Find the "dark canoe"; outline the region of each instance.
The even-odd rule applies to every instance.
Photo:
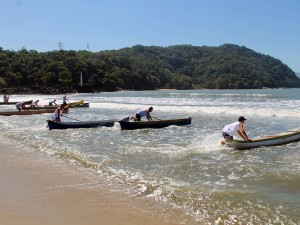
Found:
[[[31,115],[38,114],[51,113],[55,113],[53,112],[57,109],[55,107],[54,109],[50,109],[36,110],[30,110],[14,111],[0,112],[0,116],[5,116],[22,115]],[[67,109],[62,113],[68,113],[68,109]]]
[[[0,102],[0,105],[13,105],[18,104],[16,103],[23,102],[25,101],[23,101],[19,101],[19,102]],[[28,100],[30,101],[26,101],[25,102],[27,105],[30,105],[31,104],[33,100]]]
[[[173,125],[179,126],[192,124],[191,123],[192,118],[190,117],[187,118],[177,119],[165,120],[149,121],[133,122],[121,121],[117,121],[120,123],[121,129],[128,130],[138,129],[151,128],[162,128]]]
[[[79,128],[87,128],[104,127],[102,126],[108,127],[112,127],[114,124],[116,120],[107,120],[95,121],[69,122],[57,122],[49,120],[47,120],[49,129],[60,129]]]

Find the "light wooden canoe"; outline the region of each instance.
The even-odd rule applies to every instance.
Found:
[[[84,105],[84,100],[79,100],[81,101],[73,102],[67,102],[67,105],[71,106],[80,105]],[[47,107],[50,105],[45,105],[43,106]],[[58,105],[51,105],[54,106],[60,106]]]
[[[28,110],[16,111],[12,111],[0,112],[0,116],[5,116],[22,115],[31,115],[38,114],[51,113],[55,113],[53,112],[57,109],[55,107],[54,109],[50,109],[36,110]],[[67,109],[62,113],[68,113],[68,109]]]
[[[260,138],[252,139],[252,142],[249,142],[241,140],[226,140],[226,144],[233,148],[238,150],[249,149],[264,146],[272,146],[288,144],[288,143],[300,141],[300,128],[297,129],[277,134],[264,137]]]
[[[34,110],[49,109],[55,109],[59,106],[61,105],[56,105],[48,106],[50,105],[46,105],[44,106],[40,106],[34,107],[28,106],[24,107],[28,110]],[[84,104],[73,105],[69,105],[68,109],[69,108],[85,108],[89,107],[89,103],[82,103]]]

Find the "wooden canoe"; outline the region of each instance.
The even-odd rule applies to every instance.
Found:
[[[80,100],[82,101],[74,102],[67,102],[67,104],[71,106],[72,105],[80,105],[84,104],[84,100]]]
[[[122,121],[124,120],[118,121],[120,123],[121,129],[128,130],[138,129],[153,128],[162,128],[173,125],[179,126],[192,124],[191,123],[191,117],[187,117],[187,118],[176,119],[164,120],[148,121],[134,122]]]
[[[81,101],[73,102],[67,102],[67,105],[71,106],[80,105],[84,105],[84,100],[79,100]],[[43,105],[46,107],[51,106],[49,105]],[[60,106],[58,105],[51,105],[54,106]]]
[[[23,101],[19,101],[19,102],[0,102],[0,105],[13,105],[18,104],[16,103],[23,102],[25,101]],[[27,105],[30,105],[31,104],[33,100],[28,100],[30,101],[26,101],[25,102]]]
[[[105,126],[106,127],[112,127],[114,124],[116,120],[107,120],[93,121],[89,121],[71,122],[56,122],[51,120],[47,120],[49,129],[61,129],[80,128],[92,128]]]
[[[22,115],[31,115],[38,114],[51,113],[55,113],[53,112],[57,109],[55,107],[54,109],[50,109],[36,110],[28,110],[16,111],[12,111],[0,112],[0,116],[5,116]],[[68,113],[68,109],[67,109],[62,113]]]
[[[82,104],[77,104],[73,105],[75,104],[69,106],[69,108],[88,108],[89,107],[89,103],[84,103]]]
[[[297,129],[281,133],[275,135],[267,136],[260,138],[252,139],[252,142],[249,142],[241,140],[226,140],[226,144],[233,148],[238,150],[249,149],[264,146],[272,146],[288,144],[288,143],[300,141],[300,128],[298,129]]]
[[[49,109],[55,109],[59,106],[61,105],[56,105],[48,106],[50,105],[46,105],[44,106],[38,106],[34,107],[28,106],[24,107],[28,110],[34,110]],[[69,108],[84,108],[89,107],[89,103],[82,103],[84,104],[76,105],[69,105],[68,109]]]

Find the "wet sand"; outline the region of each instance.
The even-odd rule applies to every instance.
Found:
[[[16,143],[4,138],[0,137],[0,221],[0,225],[72,225],[102,225],[161,225],[184,224],[194,224],[195,222],[185,217],[181,211],[173,209],[161,203],[157,203],[150,200],[139,197],[134,197],[115,188],[115,186],[102,182],[98,175],[83,168],[78,168],[58,159],[33,150],[25,150]]]

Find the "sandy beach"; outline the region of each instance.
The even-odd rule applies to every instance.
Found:
[[[110,224],[115,225],[128,224],[132,225],[151,224],[159,225],[184,224],[193,224],[186,220],[180,211],[177,211],[166,206],[161,203],[154,203],[149,200],[133,197],[128,194],[115,189],[111,185],[102,183],[95,173],[68,164],[55,158],[42,153],[31,150],[17,149],[18,143],[13,143],[9,140],[2,137],[0,139],[0,178],[1,182],[0,189],[0,224],[3,225],[53,225],[82,224],[86,225],[101,224]]]

